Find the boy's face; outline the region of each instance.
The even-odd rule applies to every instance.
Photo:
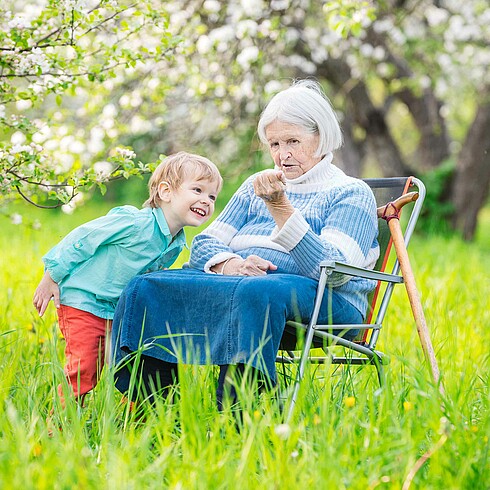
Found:
[[[197,180],[189,178],[184,180],[179,188],[175,189],[168,188],[168,184],[164,183],[160,183],[159,192],[161,200],[161,207],[164,213],[169,226],[173,234],[185,226],[199,226],[208,221],[214,211],[216,198],[218,193],[218,183],[207,180]]]

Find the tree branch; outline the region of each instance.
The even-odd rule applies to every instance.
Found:
[[[36,207],[44,209],[55,209],[61,207],[64,203],[58,200],[58,203],[54,205],[41,205],[37,203],[36,203],[30,199],[24,194],[21,192],[20,187],[16,186],[16,190],[22,198],[28,202]],[[69,202],[78,194],[74,193],[73,193],[68,202]]]

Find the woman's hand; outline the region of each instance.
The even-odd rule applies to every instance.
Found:
[[[39,314],[39,317],[43,315],[48,305],[52,297],[56,308],[60,308],[60,299],[59,288],[57,283],[53,281],[48,271],[46,271],[43,277],[34,294],[33,303]]]
[[[274,170],[271,170],[260,173],[254,180],[254,190],[256,195],[268,203],[281,203],[284,199],[288,200],[285,194],[285,178],[282,171]]]
[[[251,255],[245,259],[238,257],[234,257],[217,265],[212,268],[215,272],[218,272],[224,275],[253,276],[265,275],[268,270],[277,270],[277,266],[271,262],[256,255]]]
[[[282,171],[274,170],[270,170],[261,173],[254,179],[254,191],[257,196],[263,199],[270,213],[280,230],[286,222],[295,211],[285,192],[285,177]]]

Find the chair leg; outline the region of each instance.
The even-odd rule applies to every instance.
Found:
[[[331,272],[330,270],[322,269],[317,289],[312,315],[306,331],[305,342],[297,374],[296,381],[295,380],[291,401],[286,419],[286,423],[290,420],[296,403],[300,385],[301,382],[304,377],[305,370],[312,344],[314,335],[314,327],[317,323],[318,317],[323,299],[323,295],[325,290],[327,279]]]
[[[385,376],[384,369],[382,364],[378,358],[375,358],[375,362],[374,362],[377,372],[379,384],[381,388],[383,388],[385,384]]]
[[[293,391],[286,419],[286,423],[290,420],[296,403],[299,390],[302,379],[303,380],[313,340],[314,332],[314,328],[308,328],[304,346],[299,365],[298,370],[294,384]]]

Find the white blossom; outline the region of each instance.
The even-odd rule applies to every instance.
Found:
[[[17,225],[23,224],[22,223],[22,219],[23,221],[22,215],[21,215],[17,213],[14,213],[10,216],[12,224]]]
[[[360,48],[360,54],[364,57],[369,58],[372,56],[374,49],[372,45],[367,43],[363,44],[362,44]]]
[[[429,5],[425,10],[425,15],[428,22],[430,26],[436,26],[448,20],[449,14],[447,10],[437,7],[433,5]]]
[[[45,73],[50,69],[51,65],[49,61],[43,51],[39,48],[34,48],[30,53],[17,59],[17,68],[21,74],[28,73],[32,71],[37,72],[39,68],[41,73]]]
[[[203,36],[200,36],[196,44],[197,51],[201,54],[205,54],[209,52],[213,46],[213,42],[210,38],[210,37],[206,35],[201,35]]]
[[[99,161],[95,163],[93,167],[98,177],[102,179],[109,177],[113,169],[112,164],[106,161]]]
[[[215,42],[222,42],[226,43],[234,39],[235,39],[235,32],[234,28],[230,25],[224,25],[209,32],[210,38]]]
[[[15,131],[11,136],[10,141],[12,144],[13,145],[19,145],[23,144],[26,140],[26,138],[25,134],[20,131]]]
[[[40,145],[34,142],[31,142],[29,146],[36,152],[41,152],[43,149],[44,148]]]
[[[328,52],[327,50],[314,47],[311,52],[311,57],[312,61],[318,65],[319,65],[328,59]]]
[[[422,89],[428,89],[431,85],[431,80],[429,76],[425,75],[420,78],[419,83]]]
[[[76,206],[74,203],[70,202],[69,203],[62,205],[61,208],[62,212],[69,215],[73,214],[74,210],[75,210]]]
[[[244,79],[240,85],[240,88],[239,93],[241,97],[250,98],[252,98],[254,94],[253,79],[252,81],[251,77],[248,77]]]
[[[282,89],[282,85],[279,81],[275,80],[270,80],[264,87],[264,89],[265,93],[272,94],[277,92]]]
[[[390,68],[388,64],[386,63],[380,63],[376,65],[376,70],[380,77],[387,77],[390,73]]]
[[[226,91],[224,87],[221,85],[219,86],[217,86],[214,91],[215,96],[221,98],[225,96],[226,95]]]
[[[286,10],[289,6],[289,0],[272,0],[270,5],[272,10]]]
[[[373,51],[372,56],[374,60],[378,61],[382,61],[385,57],[385,49],[381,46],[376,46]]]
[[[209,12],[213,13],[217,13],[220,11],[221,7],[220,2],[216,0],[206,0],[203,4],[203,10]]]
[[[405,36],[409,39],[413,39],[415,40],[423,38],[425,34],[425,29],[422,23],[417,21],[413,18],[409,18],[404,26],[404,32]]]
[[[264,35],[264,36],[268,36],[270,34],[271,22],[269,19],[266,19],[262,21],[258,27],[260,33]]]
[[[41,81],[38,81],[34,83],[30,85],[29,84],[29,89],[31,89],[37,96],[46,90],[44,86]]]
[[[105,105],[102,111],[103,116],[109,118],[114,118],[117,114],[117,109],[115,105],[111,103],[106,105]]]
[[[283,423],[276,426],[274,430],[277,436],[282,439],[286,439],[290,436],[291,432],[291,427],[287,424]]]
[[[61,210],[66,214],[72,214],[78,205],[80,205],[84,202],[85,196],[83,192],[77,192],[73,198],[71,199],[69,203],[65,204],[61,207]],[[73,191],[73,187],[67,186],[66,191],[69,195],[71,195]]]
[[[116,153],[123,157],[124,158],[131,159],[135,158],[136,155],[134,151],[126,148],[116,147],[115,149]]]
[[[300,37],[300,33],[297,29],[293,28],[291,28],[286,31],[285,38],[286,43],[295,43]]]
[[[373,27],[374,31],[380,34],[390,31],[393,27],[393,21],[389,18],[386,18],[388,17],[378,20],[373,23]]]
[[[251,19],[247,19],[239,22],[236,27],[236,38],[242,39],[247,36],[252,37],[256,36],[257,32],[259,28],[258,23]]]
[[[74,10],[81,12],[82,12],[86,11],[88,6],[87,4],[87,0],[62,0],[64,1],[60,2],[62,4],[62,8],[69,11]]]
[[[31,28],[31,23],[22,15],[16,15],[15,17],[10,20],[7,24],[10,29],[22,29]]]
[[[252,17],[258,18],[262,15],[263,9],[263,4],[262,0],[241,0],[240,2],[244,12],[247,16]]]
[[[257,46],[249,46],[245,47],[237,57],[237,62],[245,69],[249,68],[252,63],[257,60],[259,54],[259,50]]]
[[[29,99],[22,99],[17,101],[16,102],[16,109],[19,111],[23,111],[28,109],[32,107],[32,101]]]

